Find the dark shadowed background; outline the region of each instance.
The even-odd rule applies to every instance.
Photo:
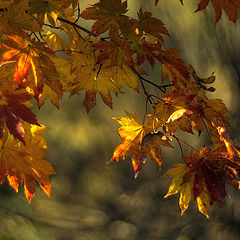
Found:
[[[174,163],[181,161],[177,145],[176,150],[166,149],[163,153],[163,164],[160,171],[152,161],[148,160],[143,169],[136,180],[129,158],[117,164],[106,164],[110,159],[114,149],[120,142],[120,138],[116,132],[119,125],[112,117],[124,116],[124,110],[131,112],[136,112],[142,117],[146,100],[143,94],[138,94],[132,90],[125,88],[125,94],[114,98],[113,111],[105,106],[99,97],[96,107],[87,115],[82,105],[84,93],[70,98],[65,94],[59,110],[53,107],[49,102],[43,106],[41,110],[35,109],[36,114],[49,129],[45,135],[49,146],[47,158],[55,168],[56,175],[52,176],[52,190],[50,200],[39,188],[30,206],[24,196],[22,188],[17,195],[6,183],[0,187],[0,240],[63,240],[67,239],[82,240],[206,240],[240,240],[240,193],[229,187],[225,205],[214,205],[210,212],[210,220],[198,212],[196,204],[192,202],[185,214],[181,217],[178,202],[178,196],[171,196],[166,199],[162,198],[167,192],[170,181],[160,177]],[[154,7],[153,0],[143,1],[129,0],[129,15],[135,17],[140,5],[145,10],[152,11],[153,15],[161,19],[166,25],[171,35],[166,41],[168,47],[177,47],[182,53],[182,57],[187,65],[191,63],[196,69],[200,76],[207,77],[214,71],[217,78],[215,85],[217,90],[209,97],[223,99],[229,109],[232,123],[231,135],[238,146],[240,142],[239,125],[240,43],[240,27],[238,23],[235,25],[224,15],[215,28],[213,10],[210,5],[207,10],[194,14],[198,1],[185,1],[184,7],[177,1],[160,0],[158,6]],[[147,64],[145,68],[156,82],[160,81],[160,67],[156,67],[153,72]],[[194,137],[185,139],[195,145],[203,146],[206,137],[203,133],[200,138]],[[80,0],[81,10],[96,1],[86,1]],[[82,25],[87,27],[86,23]]]

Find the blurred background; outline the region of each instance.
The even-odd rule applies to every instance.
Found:
[[[225,205],[214,205],[210,211],[210,220],[198,212],[196,204],[191,202],[188,210],[181,217],[178,202],[178,195],[164,199],[171,181],[160,177],[174,163],[181,161],[177,146],[173,149],[164,149],[163,154],[163,164],[160,172],[157,166],[149,159],[136,180],[129,158],[117,164],[106,164],[110,159],[116,146],[121,140],[116,131],[120,125],[111,117],[124,116],[124,110],[138,113],[141,118],[145,109],[145,98],[143,94],[138,94],[132,90],[126,88],[124,94],[114,98],[113,111],[105,106],[99,97],[96,107],[87,115],[82,105],[84,93],[70,98],[65,94],[59,111],[48,102],[39,110],[34,110],[44,124],[50,129],[45,134],[48,144],[48,154],[46,159],[55,167],[56,175],[51,177],[53,186],[50,200],[39,188],[30,206],[21,189],[18,194],[6,183],[0,187],[0,240],[63,240],[67,239],[80,240],[207,240],[234,240],[240,239],[240,192],[229,187]],[[240,44],[240,26],[229,21],[224,13],[218,25],[214,26],[214,16],[212,7],[208,6],[207,10],[194,14],[198,1],[185,0],[182,7],[178,0],[172,1],[160,0],[158,6],[154,7],[154,0],[145,1],[129,0],[129,16],[135,17],[140,5],[164,22],[171,35],[165,40],[168,47],[175,47],[179,49],[186,64],[192,63],[200,77],[207,77],[215,71],[216,79],[215,86],[217,90],[209,97],[223,99],[229,109],[232,123],[231,136],[238,146],[240,142],[239,126]],[[145,68],[149,73],[153,81],[160,82],[160,67],[156,67],[153,72],[147,64]],[[191,141],[194,146],[202,146],[206,140],[203,133],[200,138],[194,137],[185,141]],[[86,1],[80,0],[81,10],[97,1]],[[85,27],[91,28],[84,23]]]

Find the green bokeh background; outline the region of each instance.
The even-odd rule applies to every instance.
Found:
[[[112,110],[105,106],[99,97],[96,107],[87,115],[82,105],[84,93],[70,98],[65,94],[59,110],[53,107],[49,102],[42,107],[40,111],[35,107],[34,111],[49,129],[45,134],[49,146],[47,158],[55,168],[56,175],[52,176],[52,190],[50,200],[39,188],[30,206],[21,189],[17,195],[6,183],[0,187],[0,240],[63,240],[67,239],[82,240],[206,240],[240,240],[240,192],[227,187],[228,193],[225,205],[215,204],[211,209],[209,219],[197,211],[196,203],[191,202],[189,208],[184,215],[180,217],[180,210],[178,206],[178,196],[171,196],[164,200],[170,181],[161,177],[162,173],[166,171],[172,164],[181,161],[178,146],[174,145],[176,150],[164,149],[163,154],[163,164],[160,171],[154,163],[148,160],[138,178],[134,180],[134,174],[129,158],[117,164],[106,164],[110,159],[116,145],[120,143],[120,139],[116,132],[119,125],[110,118],[124,116],[124,111],[137,112],[142,119],[145,108],[145,98],[143,94],[139,94],[128,88],[123,88],[126,93],[117,97],[113,96],[114,104]],[[239,98],[240,47],[239,43],[240,37],[239,24],[233,25],[224,14],[222,19],[215,28],[213,12],[210,5],[206,11],[194,14],[198,1],[186,1],[183,8],[177,0],[173,1],[160,0],[158,7],[154,7],[153,0],[145,1],[139,1],[129,0],[129,15],[135,17],[140,5],[145,10],[152,11],[153,15],[160,18],[166,25],[171,35],[170,39],[166,39],[166,46],[180,49],[184,61],[193,65],[201,76],[205,77],[215,72],[217,79],[215,86],[217,91],[209,97],[223,99],[230,110],[230,115],[232,122],[231,135],[239,145],[239,108],[238,104]],[[186,137],[179,133],[182,137],[196,147],[201,146],[207,141],[204,133],[200,138],[194,137]],[[153,71],[146,63],[145,70],[149,72],[152,80],[159,83],[161,70],[158,65]],[[80,1],[81,10],[96,1]],[[147,86],[149,92],[160,94],[155,90]],[[83,26],[90,28],[84,21]]]

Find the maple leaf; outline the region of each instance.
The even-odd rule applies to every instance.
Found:
[[[165,198],[171,195],[178,193],[182,184],[184,179],[183,180],[184,175],[189,168],[186,164],[179,163],[181,164],[174,164],[174,168],[169,169],[163,176],[164,177],[171,177],[173,178],[167,194],[166,194],[164,198]]]
[[[132,56],[134,52],[134,51],[131,47],[131,43],[124,39],[122,41],[121,39],[118,43],[111,41],[101,41],[97,42],[94,46],[96,49],[100,51],[100,52],[97,58],[97,64],[104,64],[105,61],[110,61],[111,65],[111,67],[114,66],[118,66],[122,67],[124,63],[125,64],[132,66],[134,66],[134,64]]]
[[[199,132],[203,131],[206,127],[206,122],[210,127],[212,119],[220,119],[225,123],[229,125],[229,119],[226,115],[227,112],[228,114],[228,110],[225,105],[221,99],[210,99],[200,94],[196,96],[193,102],[191,107],[189,109],[193,112],[190,118],[194,126]]]
[[[31,124],[39,125],[37,119],[35,115],[24,103],[32,98],[32,96],[24,90],[16,90],[10,85],[5,85],[0,87],[0,118],[1,126],[5,121],[7,128],[8,128],[10,133],[16,138],[25,143],[24,136],[25,131],[20,120],[20,119]],[[1,133],[3,130],[3,128],[0,128]]]
[[[159,132],[150,132],[153,130],[152,126],[148,125],[151,122],[149,120],[145,127],[141,124],[139,119],[137,115],[126,112],[127,117],[115,118],[122,126],[118,129],[118,133],[122,139],[122,143],[117,146],[113,154],[111,161],[117,162],[121,159],[125,159],[126,155],[130,154],[132,158],[132,163],[135,173],[135,179],[142,168],[146,161],[146,155],[149,155],[152,160],[156,162],[160,166],[162,163],[161,145],[162,146],[172,147],[167,139],[163,139],[164,135]]]
[[[230,184],[234,187],[239,187],[239,177],[238,170],[240,166],[239,163],[240,163],[239,159],[235,157],[233,160],[229,160],[228,155],[226,148],[222,147],[214,150],[213,152],[209,147],[204,147],[196,153],[192,153],[188,156],[184,158],[188,165],[190,169],[185,175],[186,180],[194,177],[193,195],[195,199],[203,193],[204,195],[208,194],[209,203],[210,207],[215,201],[222,203],[224,203],[224,198],[226,194],[225,185],[227,181]]]
[[[159,19],[152,17],[151,12],[145,11],[144,13],[141,7],[138,13],[139,22],[138,24],[138,28],[141,34],[144,32],[152,35],[157,38],[162,42],[164,42],[162,35],[164,34],[165,35],[170,36],[168,31],[164,25],[164,23]]]
[[[66,16],[66,9],[70,10],[69,9],[68,7],[72,4],[73,8],[71,12],[75,9],[76,5],[76,0],[72,1],[68,0],[58,1],[60,0],[50,0],[46,1],[40,0],[29,0],[29,7],[30,7],[29,11],[32,15],[36,17],[37,21],[41,26],[48,20],[49,23],[54,26],[56,25],[56,22],[59,15],[62,16]]]
[[[150,43],[144,38],[143,38],[139,41],[135,42],[134,46],[132,47],[135,49],[137,57],[137,62],[139,65],[144,63],[145,60],[147,60],[153,68],[155,64],[155,56],[161,47],[161,44],[158,42]]]
[[[69,91],[72,94],[78,93],[81,90],[86,89],[85,99],[83,103],[88,113],[90,109],[96,105],[96,94],[99,93],[104,103],[110,107],[112,107],[112,98],[110,92],[110,90],[116,93],[121,93],[120,89],[123,85],[123,81],[130,87],[138,91],[138,79],[133,71],[125,64],[120,67],[118,66],[111,66],[111,63],[106,62],[103,64],[96,64],[96,50],[93,45],[95,45],[90,41],[86,41],[84,42],[78,42],[70,56],[70,60],[72,64],[72,72],[76,78],[71,82],[65,83],[65,90]]]
[[[179,204],[181,209],[182,215],[187,208],[192,195],[198,206],[199,211],[203,213],[208,218],[208,212],[211,206],[215,202],[223,203],[226,193],[225,186],[227,182],[237,189],[240,185],[240,177],[239,173],[240,163],[239,159],[235,157],[230,161],[225,147],[221,147],[213,151],[209,147],[204,147],[195,153],[191,152],[187,157],[184,157],[186,164],[174,164],[175,168],[169,169],[163,176],[173,178],[167,194],[165,197],[180,192]]]
[[[192,93],[188,95],[182,95],[181,91],[180,90],[176,90],[171,93],[165,93],[162,99],[164,101],[159,101],[154,110],[152,112],[150,116],[155,118],[156,120],[155,126],[158,127],[165,127],[165,131],[166,131],[172,135],[176,132],[177,129],[180,129],[185,132],[192,133],[193,135],[191,123],[189,116],[191,116],[192,112],[193,111],[189,110],[189,106],[193,100],[195,96],[193,93]]]
[[[29,15],[29,9],[28,0],[24,0],[18,1],[14,0],[13,2],[12,0],[6,11],[3,12],[3,16],[0,18],[0,22],[1,26],[3,32],[8,33],[16,34],[16,32],[22,32],[22,29],[27,30],[33,32],[39,32],[41,31],[41,27],[33,16]]]
[[[134,48],[136,52],[138,64],[142,64],[146,59],[153,68],[155,64],[155,59],[157,59],[161,65],[162,69],[161,68],[162,74],[162,82],[168,77],[172,83],[177,87],[182,86],[186,87],[187,82],[191,79],[189,75],[188,70],[183,61],[180,57],[180,51],[174,48],[164,49],[161,43],[157,41],[147,40],[144,36],[138,43]]]
[[[240,3],[239,1],[231,0],[211,0],[212,5],[215,12],[215,24],[218,22],[221,17],[222,13],[222,9],[224,10],[230,20],[236,23],[238,19],[238,8],[240,8]],[[198,5],[198,8],[194,11],[196,12],[200,11],[206,8],[209,3],[210,0],[201,0]]]
[[[222,142],[224,142],[224,143],[229,154],[229,158],[232,159],[234,155],[234,151],[235,152],[240,156],[240,151],[239,147],[235,146],[233,142],[230,138],[228,134],[228,130],[227,129],[224,125],[221,119],[218,119],[214,118],[211,123],[212,123],[213,127],[216,128]]]
[[[85,19],[90,20],[95,20],[97,21],[93,24],[91,33],[94,34],[99,35],[109,30],[109,36],[113,39],[119,39],[119,29],[124,28],[124,25],[129,17],[122,15],[127,12],[127,1],[122,2],[122,0],[114,0],[116,1],[108,0],[100,0],[100,1],[83,11],[80,16]]]
[[[33,39],[32,40],[25,36],[27,38],[23,38],[17,35],[11,35],[7,34],[7,40],[0,42],[0,44],[3,48],[9,50],[2,53],[2,61],[5,62],[11,60],[17,62],[14,77],[14,82],[18,84],[20,87],[28,89],[30,88],[33,93],[35,98],[39,101],[42,95],[44,88],[45,84],[54,92],[60,99],[62,95],[62,84],[58,78],[58,74],[55,66],[50,56],[54,57],[54,54],[52,50],[44,46],[44,44]],[[39,103],[39,107],[42,105],[45,99],[45,95],[43,95],[43,99],[41,99],[41,103]]]
[[[178,49],[174,48],[170,48],[168,49],[162,49],[156,57],[161,65],[162,65],[162,80],[164,80],[168,77],[173,84],[177,87],[180,86],[185,86],[186,88],[186,85],[190,78],[189,75],[186,65],[180,57],[180,53]]]
[[[131,154],[132,158],[132,164],[135,171],[135,177],[137,177],[138,172],[141,170],[146,160],[146,155],[142,148],[141,144],[144,132],[143,126],[140,123],[140,121],[136,114],[134,115],[130,113],[126,112],[127,117],[119,118],[115,118],[122,126],[118,129],[118,133],[123,140],[122,143],[119,144],[114,151],[111,161],[115,161],[117,162],[121,159],[125,159],[126,154]]]
[[[49,176],[55,173],[51,164],[42,159],[45,157],[46,153],[44,150],[46,147],[45,141],[42,141],[42,137],[39,137],[39,133],[40,134],[47,129],[44,126],[38,127],[33,126],[33,128],[29,126],[30,127],[25,127],[26,131],[26,146],[19,142],[15,139],[6,138],[5,141],[0,140],[1,149],[0,152],[0,183],[2,184],[7,176],[9,184],[18,192],[18,188],[20,184],[24,184],[24,192],[29,202],[30,203],[34,195],[35,189],[36,180],[45,193],[50,196],[51,185],[50,183]]]
[[[189,182],[185,182],[184,176],[185,174],[189,169],[187,165],[185,164],[174,164],[174,168],[169,169],[163,176],[164,177],[168,177],[172,178],[172,181],[167,194],[163,197],[165,198],[169,196],[177,193],[180,192],[179,205],[181,209],[181,216],[187,210],[189,203],[191,199],[192,193],[192,184],[189,180]]]

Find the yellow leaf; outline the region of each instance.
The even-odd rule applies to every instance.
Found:
[[[127,117],[119,118],[113,118],[116,120],[122,125],[118,130],[118,132],[123,141],[116,148],[113,154],[112,160],[115,161],[119,161],[119,159],[124,159],[126,154],[129,152],[130,154],[131,152],[132,151],[128,151],[133,147],[135,151],[137,148],[141,148],[141,142],[143,131],[143,127],[139,122],[139,120],[136,114],[134,115],[130,113],[126,112]]]
[[[48,21],[49,21],[51,25],[55,26],[56,24],[57,19],[58,15],[53,11],[49,14],[47,14]]]
[[[169,196],[177,193],[180,189],[181,185],[183,182],[183,177],[187,170],[189,169],[187,165],[185,164],[174,164],[175,168],[170,169],[162,176],[165,177],[173,177],[172,182],[169,188],[168,192],[165,196],[164,198],[168,197]]]
[[[182,216],[184,212],[185,212],[188,207],[189,203],[191,199],[193,183],[192,182],[188,182],[184,184],[183,184],[180,189],[180,192],[179,205],[181,209],[181,214]]]
[[[168,119],[167,119],[166,123],[169,123],[174,121],[178,119],[183,116],[183,115],[186,111],[186,109],[182,108],[183,109],[179,109],[172,113]]]
[[[204,189],[196,199],[198,206],[199,211],[204,214],[208,219],[209,217],[208,212],[210,208],[210,201],[207,189],[206,190],[206,185]]]
[[[66,82],[64,88],[72,94],[75,94],[82,90],[86,90],[84,105],[88,113],[90,109],[96,105],[96,94],[99,93],[104,103],[110,107],[112,107],[112,99],[110,91],[117,93],[122,93],[120,89],[124,82],[129,86],[135,89],[139,88],[138,87],[138,80],[135,74],[131,70],[128,66],[124,65],[122,67],[116,66],[111,66],[111,64],[107,62],[103,64],[96,64],[97,55],[96,50],[93,46],[93,42],[85,40],[84,42],[78,41],[77,45],[73,47],[73,51],[74,50],[69,58],[72,65],[72,72],[75,76],[74,80],[70,82]]]

